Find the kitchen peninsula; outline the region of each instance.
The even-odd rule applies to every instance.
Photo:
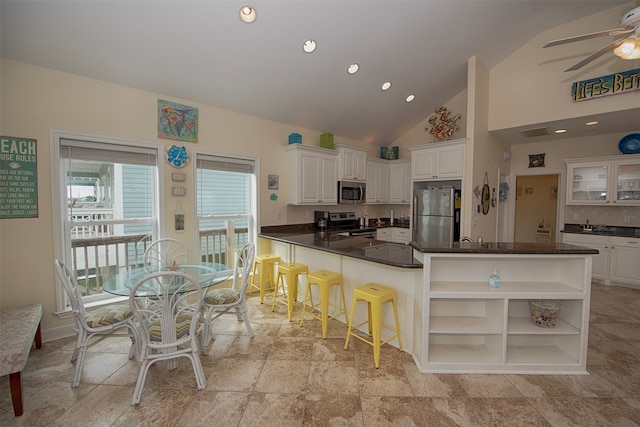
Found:
[[[354,288],[368,282],[380,283],[394,288],[397,292],[401,332],[405,351],[410,352],[421,372],[497,373],[586,374],[586,363],[590,292],[591,258],[597,250],[559,243],[457,243],[432,247],[391,243],[368,238],[344,236],[330,231],[318,231],[293,227],[264,227],[261,234],[260,251],[277,253],[283,260],[306,263],[312,271],[325,269],[342,273],[348,307]],[[562,304],[556,328],[541,328],[531,324],[528,300],[552,299]],[[502,288],[496,289],[488,287],[488,278],[495,267],[502,277]],[[355,313],[354,323],[365,321],[367,314],[363,305]],[[383,321],[392,324],[392,314],[386,310]]]

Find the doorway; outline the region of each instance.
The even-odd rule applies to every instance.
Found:
[[[559,192],[561,175],[555,174],[529,175],[516,176],[515,195],[514,242],[556,242],[558,235],[558,225],[562,222],[559,216],[561,208]]]

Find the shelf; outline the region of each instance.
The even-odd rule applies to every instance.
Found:
[[[500,355],[491,350],[485,345],[461,345],[439,344],[432,344],[429,348],[429,363],[433,363],[462,364],[466,365],[470,363],[477,364],[490,363],[497,364],[501,363]]]
[[[425,340],[420,343],[422,349],[418,362],[421,372],[464,373],[578,374],[586,374],[586,350],[588,335],[591,269],[591,255],[523,254],[509,255],[481,254],[424,255],[424,265],[429,267],[425,283],[423,328]],[[561,306],[555,328],[540,328],[530,321],[529,300],[557,300]],[[488,276],[495,267],[502,278],[501,288],[489,288]]]
[[[574,299],[585,298],[582,290],[557,282],[502,282],[501,288],[490,288],[487,282],[461,281],[432,281],[430,292],[431,298],[506,298],[510,297],[536,299],[547,299],[551,298],[556,299]]]
[[[507,345],[506,364],[528,364],[556,366],[561,365],[578,365],[580,361],[557,346],[553,345]]]
[[[502,334],[502,329],[498,326],[485,317],[480,317],[470,316],[466,317],[456,316],[437,316],[430,319],[429,328],[429,332],[433,334]]]
[[[533,335],[576,335],[580,334],[580,330],[572,326],[559,318],[554,328],[542,328],[532,324],[530,317],[509,317],[507,332],[508,334]]]

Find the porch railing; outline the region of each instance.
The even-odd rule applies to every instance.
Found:
[[[127,235],[92,237],[85,238],[75,237],[71,239],[72,253],[72,264],[77,277],[78,284],[83,290],[83,295],[94,295],[102,292],[102,284],[111,277],[121,272],[141,266],[144,253],[151,240],[151,236],[147,234],[132,234]],[[199,235],[202,261],[226,264],[235,258],[235,252],[248,242],[248,228],[234,228],[232,242],[227,241],[226,229],[218,229],[200,230]],[[229,255],[227,253],[229,247],[234,252]],[[232,243],[231,247],[226,243]]]

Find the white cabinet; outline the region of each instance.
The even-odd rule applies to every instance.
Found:
[[[466,140],[457,140],[431,144],[427,144],[409,148],[411,155],[411,180],[444,180],[454,178],[462,178],[464,171],[464,157]]]
[[[410,230],[408,228],[398,227],[385,227],[383,228],[378,228],[376,232],[376,240],[388,241],[396,243],[400,243],[405,244],[410,242],[411,240]]]
[[[410,204],[411,200],[411,179],[410,175],[411,165],[410,161],[406,160],[396,160],[392,161],[389,161],[389,204]]]
[[[392,231],[391,227],[387,227],[383,228],[378,228],[376,231],[376,240],[387,241],[392,241]]]
[[[636,285],[640,285],[640,239],[636,238],[611,237],[611,242],[609,278],[612,282]]]
[[[417,344],[420,349],[417,362],[422,372],[525,373],[586,373],[586,363],[590,298],[589,255],[430,254],[418,253],[424,261],[423,332]],[[542,328],[532,324],[528,302],[536,299],[552,299],[562,304],[555,328]],[[501,289],[489,288],[488,277],[496,267],[502,279]]]
[[[608,273],[610,236],[594,235],[585,235],[581,234],[563,233],[563,242],[580,246],[588,247],[599,251],[599,254],[593,255],[592,266],[592,279],[604,281],[607,279]]]
[[[379,203],[386,204],[389,200],[389,161],[381,159],[367,159],[366,202],[372,204]]]
[[[339,154],[339,167],[338,180],[365,181],[366,179],[367,155],[368,149],[343,143],[336,143],[335,148]]]
[[[597,205],[640,205],[640,155],[617,156],[603,157],[596,159],[574,159],[566,160],[567,166],[567,204],[580,205],[586,205],[590,204]]]
[[[338,154],[333,150],[304,146],[297,144],[286,146],[289,165],[295,168],[295,174],[291,182],[289,203],[299,205],[337,205],[337,174]]]
[[[640,238],[577,234],[569,233],[564,233],[563,238],[564,242],[599,250],[599,254],[593,256],[592,269],[592,279],[603,282],[608,285],[613,282],[615,283],[631,285],[640,285]]]
[[[410,229],[406,228],[394,227],[392,233],[392,241],[396,243],[410,243],[411,239]]]

